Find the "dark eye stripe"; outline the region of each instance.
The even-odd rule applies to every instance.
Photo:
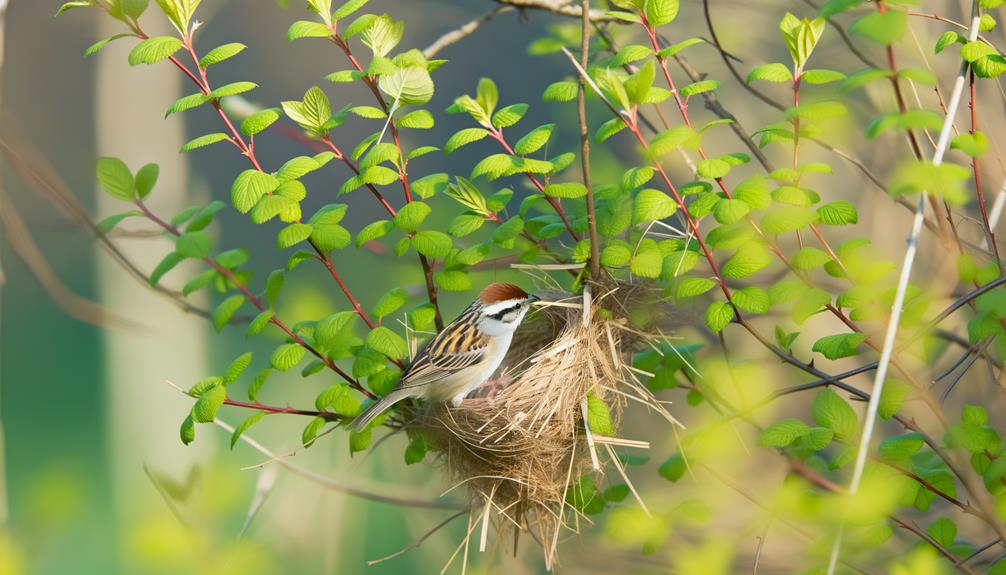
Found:
[[[503,309],[495,314],[491,314],[490,317],[497,320],[501,321],[504,316],[509,313],[519,310],[521,304],[516,304],[508,308]]]

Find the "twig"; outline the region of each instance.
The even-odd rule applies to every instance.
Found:
[[[513,6],[501,5],[455,29],[442,35],[422,51],[424,58],[431,59],[443,49],[456,43],[471,35],[480,27],[498,15],[513,10]]]
[[[590,247],[590,266],[591,278],[595,281],[599,281],[601,272],[595,201],[590,172],[590,136],[586,118],[585,87],[585,82],[582,77],[579,83],[577,96],[581,146],[581,161],[583,181],[587,191],[586,200]],[[590,34],[589,5],[589,0],[583,0],[581,5],[582,33],[580,65],[584,70],[588,67]]]
[[[281,457],[245,433],[238,438],[277,464],[302,477],[331,490],[366,499],[389,504],[410,507],[441,509],[458,509],[460,505],[446,501],[440,501],[422,500],[382,494],[361,488],[350,486],[289,462],[286,458]],[[213,421],[217,426],[230,433],[234,433],[234,427],[217,418]]]
[[[141,324],[113,313],[103,306],[76,293],[66,286],[50,265],[32,236],[28,227],[11,200],[0,185],[0,219],[3,235],[14,252],[18,255],[35,277],[52,300],[68,315],[80,321],[99,326],[112,326],[136,330],[140,328]]]
[[[404,548],[390,555],[374,560],[369,560],[366,565],[371,566],[393,559],[402,555],[413,549],[417,548],[431,536],[457,518],[469,513],[469,509],[464,509],[450,516],[427,532],[415,542]]]
[[[849,491],[851,496],[856,496],[861,483],[879,406],[888,369],[892,359],[901,315],[912,267],[917,250],[917,244],[925,214],[925,207],[928,194],[924,190],[920,196],[902,267],[874,381],[873,389],[867,409],[856,457]],[[941,164],[949,142],[951,127],[960,102],[969,65],[967,61],[963,61],[954,85],[944,122],[933,158],[933,163],[936,167]],[[828,565],[828,574],[833,575],[840,552],[842,537],[842,527],[840,526],[834,542]],[[973,4],[972,22],[969,31],[969,39],[973,42],[977,34],[980,21],[977,0]]]
[[[567,16],[582,17],[583,11],[582,7],[569,4],[569,0],[495,0],[496,2],[516,8],[521,9],[534,9],[546,11],[561,15]],[[624,23],[624,22],[599,10],[591,10],[588,12],[590,21],[595,22],[601,22]]]

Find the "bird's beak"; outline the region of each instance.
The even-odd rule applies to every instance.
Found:
[[[534,294],[530,294],[527,299],[528,303],[532,303],[536,302],[541,301],[540,297]]]

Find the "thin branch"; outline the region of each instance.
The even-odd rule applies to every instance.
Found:
[[[585,80],[581,78],[578,88],[577,100],[581,145],[581,161],[583,181],[587,191],[586,201],[590,248],[590,264],[591,278],[595,281],[599,281],[601,272],[595,201],[590,172],[590,136],[586,117],[585,88]],[[590,32],[591,26],[588,16],[590,11],[589,0],[583,0],[581,5],[582,33],[580,65],[584,69],[588,67]]]
[[[439,37],[422,51],[425,58],[431,59],[443,49],[456,43],[470,36],[484,24],[488,22],[498,15],[513,10],[513,6],[501,5],[470,21],[456,29],[444,34]]]
[[[583,14],[583,10],[581,6],[570,5],[569,0],[495,0],[496,2],[516,8],[521,9],[533,9],[545,11],[565,16],[569,16],[581,18]],[[618,19],[601,10],[590,10],[588,13],[590,22],[601,22],[624,23],[624,21]]]
[[[245,433],[238,438],[271,460],[269,461],[280,465],[297,475],[309,480],[328,489],[349,495],[383,503],[400,506],[439,509],[458,509],[460,505],[447,501],[440,501],[422,500],[383,494],[352,486],[347,485],[335,480],[289,462],[286,458],[275,453]],[[234,433],[234,428],[218,418],[213,422],[219,427],[230,433]]]
[[[852,496],[856,495],[861,483],[869,450],[884,384],[893,355],[901,315],[924,218],[928,193],[921,192],[902,267],[874,381],[873,389],[864,420],[863,429],[858,447],[849,491]],[[938,166],[942,163],[949,141],[952,123],[960,102],[964,86],[965,76],[969,66],[967,61],[962,61],[961,67],[954,85],[944,122],[933,159],[933,165]],[[841,526],[834,542],[827,571],[829,575],[834,573],[840,551],[842,539],[842,531]],[[971,27],[969,31],[969,39],[973,42],[977,34],[980,21],[977,0],[974,0]]]

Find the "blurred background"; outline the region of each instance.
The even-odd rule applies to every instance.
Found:
[[[436,573],[443,567],[465,532],[464,519],[454,522],[407,555],[369,567],[365,563],[407,547],[453,512],[441,509],[405,508],[355,498],[264,463],[269,459],[242,443],[231,452],[225,430],[199,425],[197,442],[185,448],[178,439],[178,426],[193,402],[165,382],[187,388],[249,348],[266,355],[275,341],[246,341],[240,327],[216,334],[205,319],[185,311],[132,278],[67,212],[7,163],[0,163],[5,211],[23,221],[24,231],[8,218],[0,261],[3,283],[0,307],[0,466],[0,575],[42,574],[279,573]],[[192,90],[169,64],[130,68],[125,61],[132,41],[117,42],[87,60],[82,52],[96,40],[117,32],[116,24],[92,10],[76,10],[54,19],[60,1],[0,0],[2,35],[0,98],[4,139],[68,191],[95,220],[119,210],[95,185],[94,166],[97,156],[121,156],[134,170],[149,161],[161,164],[161,179],[150,203],[158,213],[174,213],[189,204],[228,197],[231,180],[245,166],[241,157],[223,146],[184,156],[176,150],[214,120],[205,109],[163,118],[169,104]],[[670,430],[658,417],[631,418],[623,435],[653,441],[652,462],[634,469],[638,486],[675,528],[675,553],[639,554],[639,545],[668,534],[628,510],[561,544],[562,569],[572,572],[664,572],[710,561],[708,573],[729,572],[731,555],[754,555],[767,531],[759,508],[726,486],[684,481],[675,488],[655,472],[674,445]],[[196,40],[203,51],[227,41],[248,44],[248,51],[214,70],[215,84],[247,79],[261,85],[249,99],[268,106],[299,97],[312,85],[321,85],[336,105],[372,103],[362,88],[328,84],[321,77],[346,67],[336,48],[321,42],[286,42],[287,25],[306,16],[297,0],[286,10],[271,0],[205,0],[196,18],[206,23]],[[429,108],[439,112],[486,74],[500,86],[501,103],[528,102],[532,107],[522,126],[559,122],[561,148],[576,147],[574,107],[541,104],[540,93],[551,82],[572,75],[563,56],[530,57],[527,45],[567,19],[543,11],[510,11],[498,14],[470,37],[438,54],[451,61],[436,73],[437,93]],[[433,501],[449,485],[430,465],[404,466],[401,438],[350,459],[345,433],[330,434],[309,450],[298,449],[302,419],[275,417],[248,434],[294,462],[344,485]],[[719,37],[743,69],[787,57],[776,25],[786,9],[812,17],[817,11],[806,2],[713,0]],[[836,166],[828,199],[847,199],[859,205],[859,227],[890,258],[899,258],[910,216],[835,157],[808,147],[807,162],[817,158]],[[406,20],[403,48],[421,47],[497,6],[489,0],[372,0],[365,10]],[[416,268],[349,249],[336,256],[352,290],[371,305],[387,286],[400,285],[419,295],[422,279]],[[291,279],[280,309],[293,322],[345,309],[341,295],[317,269],[303,267]],[[736,86],[714,50],[702,47],[688,54],[694,66],[725,84],[718,95],[749,131],[779,116]],[[213,229],[224,247],[249,247],[260,279],[284,262],[270,234],[261,234],[230,209]],[[137,224],[112,238],[130,260],[147,272],[164,256],[170,244]],[[763,465],[754,474],[746,440],[722,442],[721,455],[750,486],[781,481],[783,466]],[[294,372],[271,380],[264,394],[276,402],[308,406],[326,381],[303,380]],[[529,544],[515,560],[507,555],[471,558],[469,572],[543,573],[540,553]],[[615,182],[636,153],[629,140],[615,138],[611,146],[595,147],[594,168],[601,182]],[[421,163],[423,171],[467,174],[480,155],[473,145],[450,156],[430,155]],[[841,71],[857,67],[831,29],[813,59]],[[685,0],[672,34],[708,36],[700,2]],[[273,165],[300,152],[297,144],[274,135],[262,138],[258,155]],[[903,46],[905,62],[919,64],[942,29],[927,21],[911,22],[924,50]],[[866,161],[884,175],[908,150],[898,145],[872,147]],[[440,114],[436,129],[421,141],[439,145],[468,119]],[[341,165],[311,177],[313,193],[336,189],[347,176]],[[855,150],[861,130],[850,122],[835,125],[827,140]],[[378,214],[368,195],[344,197],[358,223]],[[374,128],[356,118],[337,132],[349,149]],[[862,117],[884,97],[861,91],[847,104]],[[751,371],[752,390],[764,389],[779,376],[774,365]],[[787,572],[785,536],[775,540],[777,562],[761,572]],[[167,24],[153,6],[142,19],[149,31],[167,33]],[[463,292],[445,298],[445,316],[453,316],[472,296]],[[709,524],[714,514],[717,536],[692,538],[689,522]],[[194,269],[178,268],[164,284],[178,290]],[[716,154],[741,150],[740,144],[726,138],[709,146]],[[987,114],[989,135],[1001,124],[1001,103]],[[936,2],[941,10],[963,21],[958,2]],[[957,65],[947,58],[933,63],[945,79]],[[233,425],[247,415],[230,407],[220,417]],[[476,286],[511,272],[481,271]],[[1003,178],[996,165],[989,168],[993,190]],[[696,102],[693,113],[705,121],[715,118]],[[824,323],[806,328],[824,333],[833,326]],[[928,89],[920,96],[928,105],[935,100]],[[682,165],[674,177],[690,181]],[[666,397],[684,403],[684,393]],[[923,260],[921,269],[940,270]]]

